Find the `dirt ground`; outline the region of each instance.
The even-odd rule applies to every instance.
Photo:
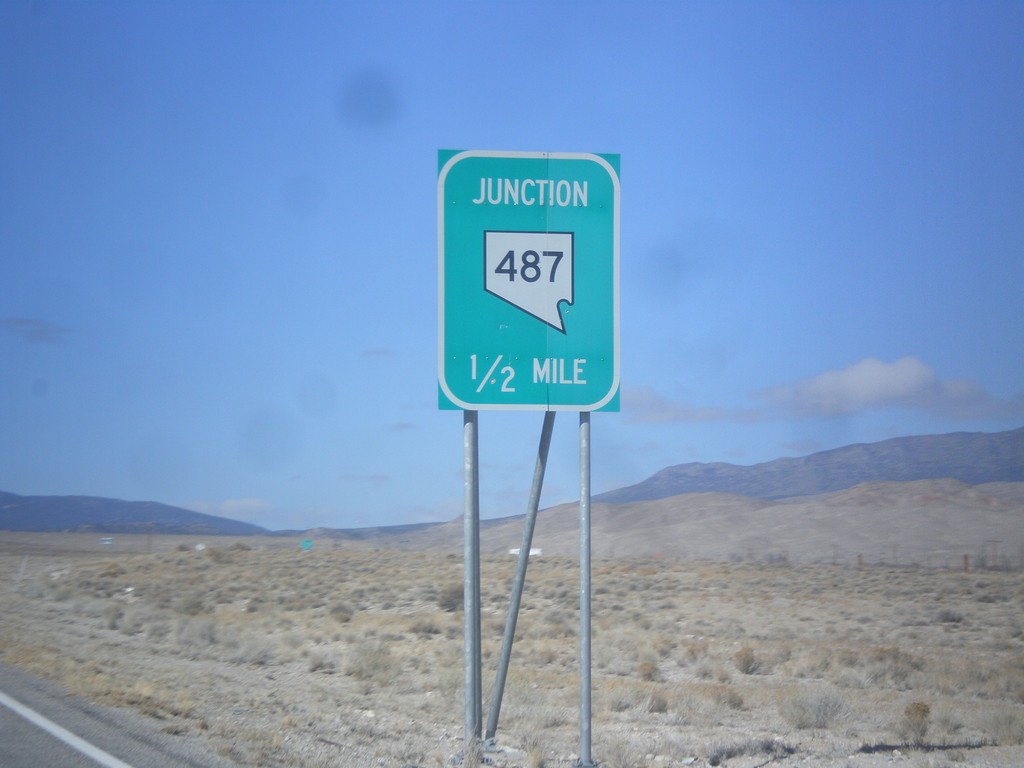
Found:
[[[57,681],[72,693],[151,716],[163,732],[203,739],[211,753],[245,766],[441,766],[482,762],[505,768],[568,768],[579,761],[578,564],[569,558],[537,557],[530,565],[495,746],[480,757],[463,752],[462,557],[450,554],[349,550],[334,544],[303,551],[297,539],[193,539],[185,537],[113,537],[0,533],[0,660]],[[606,768],[697,766],[979,766],[1005,768],[1024,766],[1024,573],[600,558],[593,565],[593,760]],[[509,556],[484,558],[482,597],[485,720],[516,561]]]

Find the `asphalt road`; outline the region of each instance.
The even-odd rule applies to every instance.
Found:
[[[87,759],[79,752],[65,745],[25,719],[5,707],[0,707],[0,765],[21,768],[45,765],[51,768],[80,768],[84,765],[94,765],[93,761]]]
[[[32,712],[18,714],[0,698],[0,766],[7,768],[96,768],[167,768],[177,766],[184,768],[227,768],[230,764],[212,754],[206,753],[201,739],[170,735],[160,732],[159,723],[132,712],[96,706],[65,693],[56,685],[27,674],[16,668],[0,663],[0,694]],[[47,731],[45,727],[25,717],[44,718],[72,736],[63,740]],[[69,745],[65,740],[78,744],[78,748]]]

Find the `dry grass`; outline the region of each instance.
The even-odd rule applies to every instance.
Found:
[[[213,752],[245,766],[443,766],[462,751],[462,558],[454,555],[324,549],[301,553],[294,541],[273,549],[224,545],[200,551],[163,542],[150,554],[29,550],[0,546],[0,588],[6,611],[0,630],[0,659],[60,681],[75,693],[151,715],[167,733],[199,733]],[[882,765],[896,748],[938,765],[955,758],[990,767],[1024,765],[1024,574],[939,571],[606,559],[595,561],[593,576],[593,755],[603,766],[756,765],[793,760],[821,766]],[[568,559],[541,557],[531,563],[498,733],[498,751],[483,755],[493,766],[568,768],[578,751],[578,564]],[[485,707],[500,645],[514,558],[485,558],[482,601]]]

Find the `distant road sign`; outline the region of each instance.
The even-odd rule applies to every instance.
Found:
[[[619,366],[619,155],[442,150],[439,154],[438,203],[439,303],[438,371],[441,408],[505,410],[618,410]]]

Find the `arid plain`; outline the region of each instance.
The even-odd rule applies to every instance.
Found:
[[[222,760],[248,766],[445,766],[463,752],[461,565],[459,552],[356,549],[344,542],[317,540],[307,553],[293,537],[208,538],[117,536],[107,545],[91,534],[0,533],[0,660],[57,681],[71,694],[140,712],[160,731],[196,741]],[[880,564],[766,562],[597,556],[593,568],[593,759],[606,768],[672,766],[982,766],[1006,768],[1024,765],[1024,573],[1015,569],[988,570]],[[579,745],[578,562],[545,553],[531,561],[495,748],[483,757],[496,767],[563,768],[576,764]],[[506,554],[483,557],[484,702],[487,706],[516,561]]]

